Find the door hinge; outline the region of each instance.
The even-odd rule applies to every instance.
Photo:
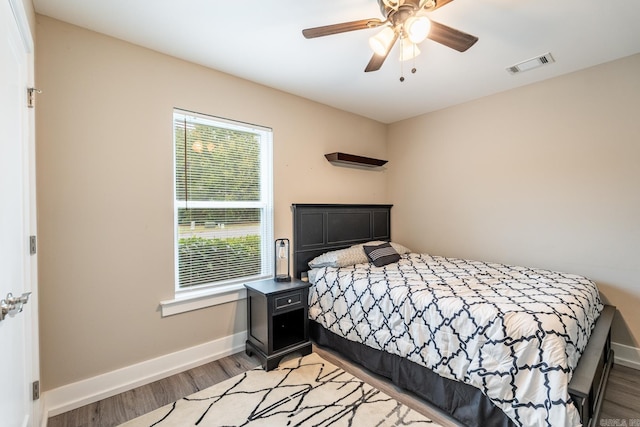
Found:
[[[38,93],[38,94],[43,92],[42,91],[38,89],[34,88],[27,88],[27,104],[28,108],[34,108],[35,106],[35,94]]]
[[[37,251],[37,241],[36,236],[33,235],[29,237],[29,241],[30,255],[35,255]]]
[[[32,398],[34,401],[39,399],[40,397],[40,387],[39,380],[37,380],[32,383]]]

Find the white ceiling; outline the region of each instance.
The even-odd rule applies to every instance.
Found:
[[[367,39],[380,30],[369,29],[306,40],[301,33],[301,29],[361,19],[382,17],[376,0],[34,0],[35,9],[39,13],[240,77],[383,122],[389,123],[591,66],[640,52],[640,0],[456,0],[431,13],[433,20],[479,37],[479,41],[464,54],[428,40],[419,46],[423,53],[416,59],[417,74],[411,74],[411,62],[403,62],[405,82],[398,81],[402,72],[396,47],[388,57],[381,70],[369,74],[363,71],[372,54]],[[556,63],[515,75],[505,72],[508,66],[546,53],[551,51]]]

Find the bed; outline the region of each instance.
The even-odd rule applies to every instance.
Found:
[[[370,370],[391,379],[397,385],[414,393],[468,426],[561,425],[596,425],[613,356],[610,343],[610,329],[615,308],[602,304],[594,283],[580,276],[542,270],[404,252],[402,247],[391,240],[390,227],[391,205],[352,205],[294,204],[294,273],[298,278],[310,273],[313,284],[310,293],[310,332],[316,344],[333,349]],[[380,267],[358,261],[339,267],[331,264],[333,253],[354,253],[348,248],[364,244],[370,249],[390,240],[394,250],[385,245],[378,246],[400,258]],[[310,260],[318,267],[308,271]]]

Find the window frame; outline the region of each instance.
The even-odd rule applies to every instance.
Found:
[[[161,302],[163,316],[239,299],[244,297],[244,283],[260,280],[273,276],[273,241],[274,237],[273,200],[273,132],[271,128],[176,108],[172,112],[173,180],[173,233],[174,286],[175,300]],[[177,174],[176,131],[175,120],[181,117],[186,117],[188,122],[196,123],[233,130],[258,134],[260,150],[260,201],[196,201],[178,200],[176,178]],[[256,275],[203,284],[181,287],[179,280],[179,224],[178,213],[180,208],[187,208],[217,209],[224,208],[247,208],[260,209],[261,213],[260,229],[261,243],[261,272]],[[187,307],[185,310],[176,309],[175,305]],[[207,300],[213,301],[210,305]]]

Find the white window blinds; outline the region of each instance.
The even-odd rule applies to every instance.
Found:
[[[243,282],[272,275],[271,249],[273,237],[272,202],[272,133],[270,129],[174,109],[176,267],[178,289]]]

